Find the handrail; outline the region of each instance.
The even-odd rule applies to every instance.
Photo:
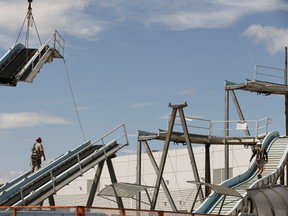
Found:
[[[287,79],[285,82],[285,69],[272,67],[261,65],[255,65],[254,70],[254,81],[259,80],[257,77],[258,76],[265,77],[269,77],[269,82],[271,82],[271,78],[274,78],[276,80],[281,80],[275,83],[282,84],[283,84],[287,83]],[[283,72],[283,75],[276,75],[271,73],[271,70],[278,72]],[[264,72],[259,72],[260,67],[263,71]],[[265,70],[270,70],[270,73],[269,73]]]
[[[58,53],[63,57],[64,57],[64,53],[65,41],[63,37],[61,36],[57,30],[55,30],[54,37],[54,41],[53,46],[54,44],[54,49],[57,50]]]
[[[169,216],[173,215],[182,216],[199,216],[204,214],[198,214],[186,212],[176,212],[156,210],[136,209],[131,209],[127,208],[123,209],[115,208],[99,207],[77,206],[0,206],[0,212],[7,209],[9,209],[5,212],[9,215],[17,216],[18,214],[22,216],[25,211],[25,215],[29,215],[30,211],[32,215],[45,215],[53,213],[61,215],[80,216],[90,215],[119,215],[123,216],[130,215],[140,215]]]
[[[64,53],[65,41],[63,37],[61,36],[57,30],[55,30],[54,34],[49,38],[45,44],[45,45],[49,45],[48,46],[53,48],[56,51],[62,56],[63,59],[64,57]]]
[[[128,145],[129,145],[128,137],[127,134],[124,122],[123,124],[121,124],[116,127],[105,134],[93,142],[93,144],[96,144],[100,142],[101,145],[104,144],[106,139],[108,139],[111,134],[116,133],[118,134],[119,132],[119,135],[116,139],[115,136],[113,136],[113,139],[115,139],[118,141],[124,137],[125,139],[125,144]]]
[[[206,135],[207,133],[210,137],[215,136],[224,136],[225,132],[225,131],[229,131],[229,136],[246,136],[245,133],[246,130],[249,130],[252,135],[251,136],[258,138],[258,137],[267,135],[269,130],[268,129],[269,124],[272,120],[268,117],[257,120],[231,120],[227,121],[221,120],[210,120],[199,118],[189,117],[185,117],[187,123],[187,127],[190,128],[192,133],[196,133]],[[179,120],[179,116],[177,116],[175,124],[176,126],[180,126],[182,125],[176,121]],[[230,128],[226,129],[225,128],[225,124],[228,123]]]

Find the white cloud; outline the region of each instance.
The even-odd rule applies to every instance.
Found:
[[[285,28],[278,28],[271,26],[263,26],[259,24],[254,24],[256,25],[252,25],[243,32],[243,35],[247,37],[252,39],[256,44],[260,43],[265,44],[266,47],[268,51],[272,54],[274,54],[278,52],[283,52],[283,47],[287,46],[288,44],[288,36],[287,38],[288,32],[288,28],[284,29]]]
[[[43,1],[32,1],[32,13],[40,38],[45,40],[41,42],[46,42],[56,29],[61,33],[66,33],[78,37],[93,39],[104,27],[104,23],[96,20],[85,12],[85,9],[89,8],[89,1],[79,0],[64,0],[58,1],[47,0]],[[0,23],[0,47],[7,49],[15,42],[20,31],[25,17],[27,13],[28,4],[27,1],[19,0],[5,0],[0,3],[0,12],[1,16]],[[29,40],[31,45],[39,44],[35,25],[33,25],[29,32],[30,39]],[[28,24],[26,19],[18,41],[18,42],[25,43],[26,29]]]
[[[195,89],[184,89],[186,90],[181,90],[179,93],[179,94],[184,95],[195,95]]]
[[[231,24],[235,22],[235,21],[239,15],[233,11],[228,11],[222,10],[224,11],[215,11],[207,13],[208,12],[193,12],[187,11],[164,15],[157,15],[150,20],[151,23],[160,23],[170,27],[171,28],[175,30],[182,30],[196,28],[222,28],[230,26]]]
[[[149,102],[142,102],[144,103],[140,103],[132,104],[131,107],[136,108],[144,107],[148,107],[153,105],[153,103]]]
[[[62,33],[91,40],[96,40],[100,32],[106,29],[123,22],[133,22],[145,26],[159,25],[174,30],[182,30],[194,28],[224,28],[229,27],[244,17],[252,14],[259,13],[271,12],[279,10],[288,11],[288,6],[286,1],[282,0],[244,0],[240,1],[236,0],[217,0],[213,1],[203,0],[170,0],[167,4],[167,0],[151,0],[147,1],[139,0],[101,0],[97,1],[91,0],[64,0],[58,1],[47,0],[43,1],[32,1],[32,12],[41,38],[48,39],[53,33],[55,29]],[[0,12],[1,16],[0,23],[0,47],[7,49],[14,43],[19,32],[25,16],[27,12],[28,2],[21,0],[2,0],[0,3]],[[29,31],[34,35],[34,44],[37,39],[35,28]],[[26,32],[26,26],[22,30]]]
[[[256,0],[252,1],[248,0],[236,1],[238,0],[234,0],[196,1],[188,1],[190,2],[178,0],[176,1],[170,1],[168,6],[163,0],[162,2],[162,6],[166,10],[158,10],[157,13],[151,13],[149,17],[147,17],[147,24],[156,23],[163,25],[176,30],[181,30],[197,28],[224,28],[232,26],[233,24],[237,22],[245,16],[257,13],[271,12],[277,10],[288,10],[288,6],[286,2],[282,0]]]
[[[41,113],[25,112],[21,112],[19,113],[4,113],[0,114],[0,129],[8,129],[15,128],[32,127],[41,125],[54,124],[69,124],[69,122],[63,118],[58,116],[54,116],[49,114]]]
[[[35,4],[35,10],[33,7],[33,13],[35,18],[43,30],[45,35],[50,34],[55,29],[59,29],[60,32],[64,31],[72,35],[79,37],[93,37],[102,30],[102,23],[98,22],[85,12],[85,9],[89,7],[89,1],[77,0],[72,1],[68,0],[55,1],[39,1],[39,3]]]
[[[165,114],[159,117],[159,119],[164,120],[168,120],[170,115],[170,112],[169,114]]]

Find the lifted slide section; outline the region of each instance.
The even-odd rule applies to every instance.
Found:
[[[54,58],[64,58],[64,40],[59,33],[56,31],[47,42],[39,48],[37,49],[26,48],[23,44],[17,44],[9,50],[7,52],[0,60],[0,85],[15,86],[17,85],[18,81],[28,82],[32,82],[36,75],[40,70],[45,63],[53,61]]]

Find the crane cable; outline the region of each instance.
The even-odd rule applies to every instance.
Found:
[[[29,3],[27,15],[26,15],[24,20],[17,38],[15,44],[17,44],[26,21],[26,19],[28,23],[27,28],[25,40],[25,47],[28,48],[29,38],[29,31],[30,27],[33,27],[33,23],[34,24],[38,38],[41,47],[42,45],[42,44],[37,27],[35,21],[33,17],[31,3],[34,1],[32,0],[28,0],[28,4]],[[80,128],[84,141],[86,141],[86,136],[85,138],[84,132],[77,107],[76,104],[74,96],[70,79],[67,68],[66,62],[64,58],[65,57],[63,57],[65,68],[67,78],[73,102],[77,117]],[[27,57],[28,59],[28,55],[27,53]]]
[[[78,121],[79,126],[83,137],[84,141],[86,141],[86,139],[82,125],[79,114],[77,106],[75,101],[75,97],[74,96],[72,87],[69,74],[68,71],[65,59],[64,57],[63,59],[65,67],[66,74],[70,90],[71,95],[73,102],[74,106]]]
[[[27,15],[25,17],[22,25],[20,29],[20,31],[16,40],[15,44],[17,43],[19,39],[24,26],[27,19],[27,29],[25,39],[25,47],[29,48],[28,47],[29,43],[29,33],[30,27],[33,27],[33,23],[34,24],[37,35],[40,45],[41,47],[42,45],[42,43],[39,34],[36,24],[36,23],[33,16],[32,11],[31,2],[34,0],[28,0],[29,3]]]

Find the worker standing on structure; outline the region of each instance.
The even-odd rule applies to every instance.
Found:
[[[45,162],[46,158],[46,155],[45,157],[44,149],[42,144],[42,140],[40,137],[36,138],[36,144],[35,142],[32,148],[31,161],[31,173],[33,173],[35,169],[37,170],[41,168],[42,158],[42,156]]]
[[[258,176],[257,174],[258,179],[262,178],[262,174],[264,167],[264,166],[268,161],[268,155],[266,151],[266,150],[261,147],[261,142],[259,142],[256,144],[256,148],[253,151],[253,153],[250,159],[250,163],[255,155],[256,155],[256,162],[258,166]]]

